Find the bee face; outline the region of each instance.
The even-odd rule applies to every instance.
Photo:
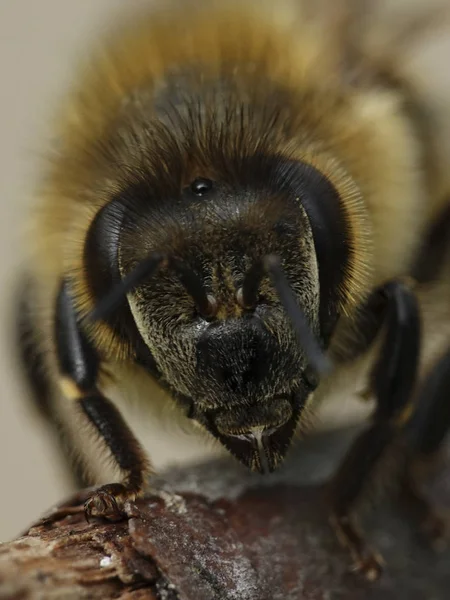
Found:
[[[182,263],[184,276],[172,268],[163,268],[152,278],[142,283],[128,295],[129,307],[140,335],[150,352],[161,380],[188,410],[189,415],[215,436],[242,462],[256,470],[273,470],[284,458],[311,387],[305,375],[308,362],[297,340],[290,321],[268,277],[263,275],[258,281],[251,302],[243,294],[244,281],[258,260],[270,254],[278,256],[295,295],[316,335],[320,335],[319,318],[319,282],[317,261],[311,225],[295,186],[287,184],[289,174],[281,158],[265,158],[257,180],[250,176],[232,180],[204,177],[197,177],[177,194],[153,207],[151,182],[146,180],[132,186],[117,202],[127,207],[122,213],[117,254],[118,268],[122,279],[152,252],[163,252]],[[254,163],[240,171],[254,174]],[[198,299],[200,293],[208,302],[206,309]],[[298,170],[303,166],[290,164],[289,169]],[[195,282],[186,286],[183,276]]]
[[[126,234],[151,241],[143,254],[169,248],[172,255],[181,259],[185,268],[194,274],[208,299],[210,311],[201,311],[174,271],[167,269],[134,291],[129,300],[132,312],[141,335],[150,350],[163,379],[183,402],[188,404],[190,416],[204,426],[244,463],[254,469],[274,468],[286,452],[309,389],[302,375],[307,363],[287,317],[267,277],[261,281],[252,305],[246,307],[242,292],[244,278],[256,261],[268,253],[279,255],[285,270],[298,292],[299,298],[312,323],[317,323],[318,293],[317,267],[310,227],[305,213],[294,195],[265,187],[239,186],[202,178],[195,180],[178,205],[177,223],[184,223],[182,239],[154,239],[162,230],[170,231],[170,223],[154,232],[151,226],[146,228],[146,233],[138,232],[144,225],[141,219],[136,231]],[[127,254],[132,247],[125,237],[122,243],[122,266],[127,262],[126,272],[134,261]]]

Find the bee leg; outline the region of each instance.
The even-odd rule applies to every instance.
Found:
[[[46,353],[41,340],[37,334],[38,330],[38,325],[35,321],[32,309],[34,303],[33,284],[29,277],[25,277],[20,283],[16,293],[19,299],[14,316],[16,346],[18,353],[18,359],[30,391],[30,398],[39,414],[51,427],[56,437],[60,452],[66,464],[70,465],[71,476],[73,485],[78,489],[88,485],[84,471],[78,461],[75,460],[68,441],[68,436],[62,424],[58,420],[55,408],[55,403],[58,392],[55,388],[49,375],[46,360]]]
[[[123,474],[123,482],[101,486],[85,503],[86,517],[104,517],[114,521],[123,517],[122,507],[125,501],[132,500],[142,493],[146,475],[150,467],[144,451],[124,420],[119,411],[110,400],[103,395],[97,386],[100,362],[96,351],[81,330],[67,285],[63,284],[57,300],[55,326],[55,337],[61,377],[61,389],[66,397],[76,402],[87,422],[91,424],[111,454],[116,464]]]
[[[381,556],[367,545],[354,515],[355,508],[362,496],[365,488],[375,474],[376,469],[388,448],[394,440],[411,412],[411,396],[416,377],[419,354],[420,332],[420,322],[418,305],[415,296],[403,282],[392,281],[385,285],[381,291],[385,305],[384,315],[385,335],[379,357],[374,366],[370,378],[370,386],[375,396],[377,404],[370,425],[356,440],[344,460],[331,486],[331,502],[332,506],[331,521],[342,544],[349,549],[353,560],[353,569],[362,573],[370,580],[376,580],[382,572],[383,561]]]
[[[404,484],[403,496],[407,503],[407,507],[421,523],[421,529],[431,540],[437,548],[442,547],[448,534],[449,525],[448,518],[439,514],[429,498],[423,492],[427,480],[432,472],[438,469],[441,456],[440,450],[443,442],[450,428],[450,348],[445,353],[437,362],[421,386],[417,399],[417,407],[404,432],[411,455],[408,462]]]

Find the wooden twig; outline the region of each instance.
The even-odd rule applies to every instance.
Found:
[[[324,600],[329,598],[394,600],[431,598],[438,600],[448,598],[450,582],[450,552],[436,554],[424,542],[412,524],[403,518],[399,507],[384,501],[368,522],[369,537],[387,559],[387,571],[379,582],[371,584],[348,572],[348,556],[339,546],[328,524],[324,488],[319,481],[326,477],[344,450],[351,436],[351,432],[337,432],[321,436],[301,445],[282,472],[268,478],[250,475],[231,461],[217,460],[188,468],[171,470],[155,484],[160,491],[126,507],[128,520],[117,523],[86,523],[81,505],[88,492],[82,492],[33,525],[20,539],[0,545],[0,599],[5,600],[99,598],[117,598],[131,600]],[[438,494],[449,492],[448,480]]]

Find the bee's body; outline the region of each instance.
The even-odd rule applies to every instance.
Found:
[[[438,109],[437,92],[427,105],[422,76],[407,78],[412,65],[388,63],[369,35],[365,46],[351,37],[343,19],[334,37],[326,19],[307,20],[294,2],[276,14],[262,3],[227,6],[214,3],[205,9],[179,8],[151,16],[117,34],[108,49],[99,54],[68,101],[60,125],[57,152],[46,177],[34,221],[33,246],[22,327],[28,339],[24,352],[40,365],[30,370],[49,414],[61,407],[60,391],[81,403],[84,413],[102,434],[134,493],[140,491],[147,463],[138,445],[99,390],[105,385],[104,373],[128,372],[131,380],[138,368],[145,373],[145,397],[151,402],[160,386],[247,465],[261,469],[261,436],[257,451],[244,449],[246,432],[280,427],[284,438],[276,439],[266,457],[271,469],[283,459],[303,407],[311,398],[308,378],[294,373],[305,369],[305,354],[292,348],[293,336],[268,283],[260,280],[265,308],[254,317],[240,295],[245,274],[259,258],[277,253],[312,329],[337,364],[364,354],[376,332],[358,331],[362,308],[378,287],[415,273],[427,234],[446,211],[450,197],[450,174],[443,130],[450,130],[450,109]],[[183,286],[168,275],[157,276],[128,296],[129,302],[95,323],[82,320],[123,277],[154,251],[168,254],[162,267],[177,269],[170,256],[180,258],[204,280],[208,297],[191,282]],[[406,291],[392,291],[388,284],[386,295],[398,299],[396,322],[401,322],[401,307],[416,310]],[[407,419],[409,400],[382,409],[398,422]],[[434,289],[447,289],[442,263],[437,260]],[[193,319],[193,300],[208,315],[206,321]],[[410,362],[414,372],[416,324],[413,318]],[[434,296],[424,288],[420,293],[432,314]],[[215,322],[216,339],[207,332],[211,314]]]

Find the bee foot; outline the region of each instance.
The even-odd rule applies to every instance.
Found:
[[[420,532],[426,539],[435,551],[441,552],[447,549],[450,539],[450,516],[446,502],[436,502],[433,495],[430,491],[441,476],[441,468],[447,469],[447,464],[439,454],[428,459],[418,458],[411,464],[404,481],[400,498],[408,513],[418,527]]]
[[[342,546],[348,550],[353,560],[353,564],[350,570],[354,573],[360,573],[367,581],[374,582],[381,576],[385,564],[382,556],[377,552],[371,549],[369,545],[366,543],[362,533],[352,517],[348,514],[340,515],[332,514],[330,518],[330,522]]]
[[[86,519],[89,523],[93,519],[104,519],[115,522],[126,518],[126,514],[124,510],[124,503],[130,500],[134,500],[136,495],[134,491],[121,484],[109,484],[99,488],[88,498],[84,505]]]

